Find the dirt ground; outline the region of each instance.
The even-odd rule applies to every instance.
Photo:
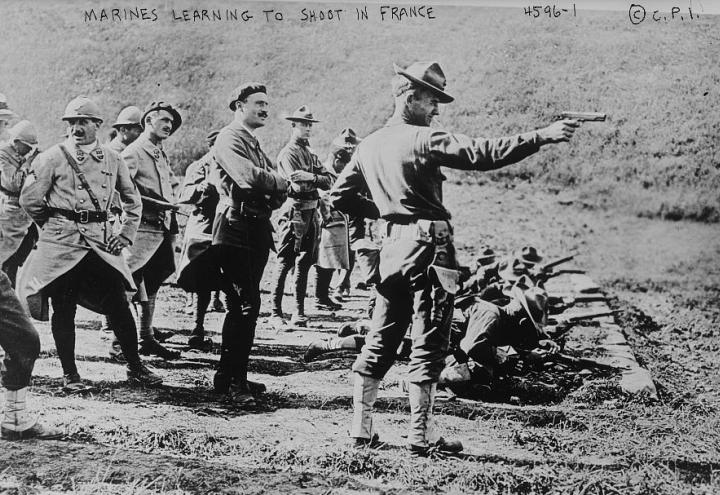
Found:
[[[49,442],[2,443],[0,454],[0,493],[374,493],[566,493],[589,494],[720,493],[719,365],[716,358],[720,345],[720,231],[716,225],[649,220],[606,211],[561,192],[535,190],[532,184],[503,187],[494,184],[460,185],[450,180],[444,192],[454,217],[460,260],[470,263],[474,252],[485,243],[502,252],[532,243],[551,257],[576,253],[576,263],[602,286],[641,365],[651,370],[659,392],[659,401],[624,396],[610,377],[571,377],[572,393],[541,401],[440,401],[436,416],[447,437],[462,439],[467,451],[461,458],[409,459],[404,446],[408,409],[397,387],[405,366],[395,366],[383,384],[376,421],[387,448],[380,450],[354,449],[347,438],[351,413],[350,355],[340,353],[308,365],[301,360],[306,345],[315,338],[332,335],[341,323],[362,318],[368,293],[357,289],[346,308],[334,314],[314,310],[309,298],[310,328],[306,331],[278,332],[268,324],[269,293],[265,293],[250,375],[269,387],[256,409],[248,410],[218,400],[211,390],[212,371],[217,359],[221,313],[209,313],[206,324],[216,345],[212,353],[188,351],[184,345],[192,327],[192,317],[183,313],[184,295],[171,285],[162,288],[156,326],[177,331],[169,345],[183,352],[183,359],[169,363],[151,358],[150,363],[165,379],[163,387],[154,389],[131,388],[124,383],[124,367],[107,359],[111,335],[102,331],[102,319],[86,311],[79,312],[77,353],[81,375],[95,385],[92,394],[69,396],[60,391],[61,373],[48,325],[39,323],[44,351],[36,366],[32,405],[47,423],[65,429],[68,439]],[[262,286],[268,291],[275,267],[271,260]],[[286,295],[285,306],[288,312],[292,296]]]

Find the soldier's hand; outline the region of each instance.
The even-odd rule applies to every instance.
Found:
[[[107,243],[107,251],[114,255],[118,255],[123,249],[127,247],[130,243],[128,239],[121,235],[111,235]]]
[[[313,182],[315,179],[315,174],[302,170],[298,170],[293,172],[290,176],[291,181],[296,182]]]
[[[568,142],[573,135],[576,129],[581,124],[577,121],[568,119],[555,122],[547,127],[539,130],[538,131],[542,140],[546,143]]]
[[[538,347],[545,350],[549,354],[556,354],[560,349],[559,345],[554,341],[550,339],[544,339],[539,341]]]

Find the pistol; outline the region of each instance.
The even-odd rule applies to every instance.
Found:
[[[585,112],[577,112],[563,111],[559,116],[559,120],[568,119],[575,120],[581,122],[598,122],[605,121],[607,116],[605,113]]]

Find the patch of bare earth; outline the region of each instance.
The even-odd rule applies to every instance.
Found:
[[[396,365],[383,384],[376,420],[386,448],[380,450],[354,449],[347,438],[351,413],[350,354],[337,353],[315,363],[302,362],[303,349],[312,340],[333,335],[339,324],[363,317],[368,293],[356,290],[346,307],[335,314],[312,311],[308,330],[280,333],[268,325],[266,312],[261,315],[250,378],[264,382],[269,389],[252,411],[219,400],[210,387],[213,369],[218,357],[218,345],[210,354],[187,350],[184,345],[192,327],[192,317],[182,313],[184,295],[171,285],[162,288],[156,325],[178,331],[169,345],[183,351],[183,359],[169,363],[153,359],[149,362],[166,380],[158,389],[131,388],[124,383],[124,367],[107,359],[111,335],[101,331],[101,318],[84,311],[79,312],[77,352],[81,374],[95,385],[92,393],[70,397],[60,391],[61,373],[48,325],[40,323],[44,353],[36,366],[33,407],[41,412],[45,422],[66,429],[66,441],[3,443],[0,452],[0,492],[15,493],[365,493],[571,493],[584,494],[717,493],[720,489],[720,438],[717,353],[718,345],[720,236],[715,226],[657,221],[610,214],[552,192],[535,190],[525,182],[513,187],[447,184],[446,199],[455,215],[456,241],[463,262],[483,243],[504,251],[532,243],[551,257],[577,252],[577,262],[606,292],[639,361],[652,372],[659,389],[658,402],[623,395],[612,376],[552,373],[544,378],[561,387],[560,394],[533,399],[533,394],[500,394],[487,402],[439,400],[435,416],[448,437],[463,439],[466,454],[457,458],[411,459],[404,448],[408,415],[406,402],[397,387],[406,365]],[[217,345],[222,314],[209,313],[206,326]],[[593,339],[592,325],[576,330],[576,339]],[[270,262],[263,286],[268,290],[276,267]],[[263,310],[267,311],[270,297],[265,293]]]

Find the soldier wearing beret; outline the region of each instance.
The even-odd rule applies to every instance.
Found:
[[[220,361],[214,379],[215,392],[230,395],[236,403],[252,406],[254,402],[253,394],[266,389],[263,385],[248,381],[247,372],[250,353],[254,340],[256,323],[260,308],[260,283],[270,250],[274,247],[270,217],[272,210],[277,208],[286,200],[287,183],[261,148],[255,133],[267,120],[269,102],[265,86],[258,83],[247,83],[238,87],[231,96],[229,106],[234,113],[234,120],[219,132],[213,150],[213,160],[210,166],[210,180],[218,189],[219,201],[212,229],[213,249],[222,270],[222,286],[226,296],[227,312],[223,323]]]
[[[288,201],[283,208],[280,219],[280,246],[277,253],[280,264],[280,270],[274,291],[273,314],[282,321],[282,300],[286,279],[289,272],[294,269],[295,307],[290,324],[296,326],[306,326],[304,307],[308,274],[310,269],[317,259],[320,236],[319,194],[318,189],[329,189],[333,180],[309,145],[313,124],[318,122],[307,106],[302,106],[285,119],[291,122],[291,139],[278,155],[278,168],[283,177],[290,182],[288,193]]]
[[[364,139],[336,183],[332,192],[334,206],[342,211],[370,218],[381,217],[387,221],[387,235],[380,254],[380,279],[372,329],[355,364],[354,413],[351,434],[358,444],[372,444],[374,439],[371,413],[380,381],[392,364],[407,327],[411,325],[412,346],[409,371],[410,431],[408,435],[409,448],[414,455],[427,455],[432,448],[449,451],[462,450],[462,444],[435,437],[429,426],[436,385],[448,351],[453,300],[460,274],[454,252],[451,216],[443,204],[441,166],[470,170],[491,170],[514,163],[536,152],[545,144],[569,140],[578,124],[573,121],[560,121],[540,130],[499,139],[477,139],[429,127],[440,105],[454,100],[444,89],[447,80],[436,62],[417,62],[406,68],[396,67],[392,86],[396,110],[385,126]],[[362,198],[365,191],[370,193],[372,201]]]
[[[18,269],[24,262],[38,239],[38,231],[31,218],[19,205],[20,191],[33,161],[37,155],[37,134],[33,125],[28,120],[23,120],[11,128],[8,134],[9,140],[5,143],[0,144],[0,262],[2,269],[8,276],[14,288]]]
[[[48,320],[48,297],[53,307],[51,327],[64,375],[64,387],[70,391],[79,391],[85,388],[75,364],[75,318],[77,303],[108,316],[127,362],[129,380],[151,385],[162,383],[162,379],[148,370],[142,363],[138,355],[136,327],[125,291],[136,290],[131,273],[121,251],[132,244],[139,224],[141,205],[139,194],[125,165],[118,154],[98,142],[96,135],[102,121],[97,105],[87,97],[79,96],[69,103],[62,118],[68,125],[68,139],[38,155],[22,189],[20,203],[41,230],[37,248],[31,253],[18,284],[20,298],[35,319]],[[114,194],[119,195],[126,216],[117,233],[113,232],[108,220],[108,210]]]
[[[177,209],[174,190],[175,180],[168,158],[163,149],[163,143],[180,127],[182,120],[178,111],[171,105],[162,101],[154,101],[147,106],[141,120],[144,132],[122,152],[121,156],[141,196],[143,206],[141,220],[135,242],[129,251],[128,262],[136,284],[141,289],[135,297],[139,302],[140,338],[140,354],[156,355],[164,359],[178,359],[181,353],[166,348],[159,342],[170,337],[172,333],[158,331],[152,327],[157,293],[162,283],[175,272],[174,237],[178,230],[175,215]]]

